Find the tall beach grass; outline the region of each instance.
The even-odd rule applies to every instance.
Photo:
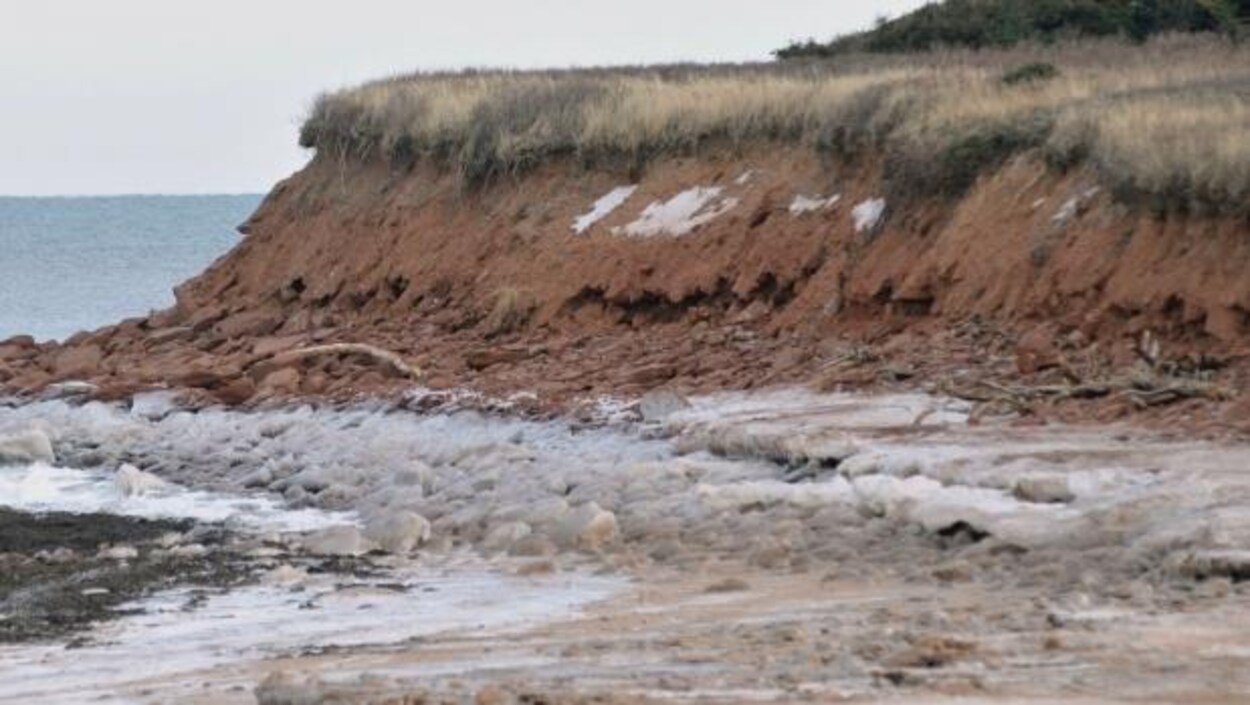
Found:
[[[354,160],[387,159],[401,166],[428,158],[458,172],[471,185],[526,171],[552,159],[573,159],[589,167],[613,166],[640,169],[657,157],[770,143],[802,145],[848,162],[870,155],[884,160],[887,181],[900,197],[960,194],[981,174],[1020,152],[1035,151],[1060,170],[1090,164],[1121,197],[1170,210],[1196,209],[1243,213],[1250,209],[1250,48],[1218,38],[1176,35],[1137,45],[1108,40],[976,52],[952,51],[900,56],[848,56],[829,61],[520,72],[487,71],[401,75],[318,98],[301,132],[302,145]]]

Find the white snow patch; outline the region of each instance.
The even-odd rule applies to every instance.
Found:
[[[618,186],[593,204],[591,211],[577,218],[572,227],[576,234],[583,234],[594,225],[604,219],[627,201],[638,189],[638,185]]]
[[[1079,215],[1083,207],[1100,193],[1101,187],[1091,187],[1083,190],[1063,203],[1051,220],[1056,224],[1060,226],[1067,225]]]
[[[796,195],[789,208],[790,213],[794,216],[799,216],[809,213],[828,209],[839,203],[842,197],[839,193],[825,198],[818,196],[813,197],[801,194]]]
[[[853,209],[852,214],[856,231],[860,233],[875,229],[882,221],[887,205],[885,199],[870,199],[859,204]]]
[[[648,206],[637,220],[621,228],[614,228],[613,233],[639,237],[649,237],[662,235],[682,236],[728,212],[739,204],[739,199],[723,196],[724,189],[720,187],[695,187],[679,194],[665,202],[654,202]]]
[[[0,506],[27,512],[64,512],[74,514],[104,513],[152,519],[191,519],[207,522],[230,522],[234,527],[259,531],[301,532],[354,521],[354,514],[333,513],[311,509],[292,510],[282,507],[274,498],[234,496],[191,490],[163,482],[150,475],[131,468],[116,474],[69,469],[38,463],[33,465],[0,468]],[[142,485],[139,492],[135,485],[140,480]]]
[[[735,184],[739,186],[744,186],[748,184],[752,181],[755,174],[755,170],[748,170],[735,179]]]
[[[1079,206],[1079,198],[1073,197],[1063,203],[1052,219],[1054,223],[1062,225],[1067,223],[1074,219],[1077,214]]]

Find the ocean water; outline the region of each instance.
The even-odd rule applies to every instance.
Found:
[[[172,287],[198,273],[240,240],[235,228],[260,204],[261,195],[153,196],[33,198],[0,197],[0,340],[19,334],[30,334],[41,340],[62,339],[81,330],[89,330],[173,304]]]

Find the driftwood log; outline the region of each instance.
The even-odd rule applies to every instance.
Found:
[[[354,343],[340,343],[315,346],[277,353],[272,357],[262,363],[265,367],[275,369],[296,365],[310,359],[325,357],[355,357],[364,359],[398,377],[417,380],[421,375],[421,370],[410,366],[399,354],[370,345]]]

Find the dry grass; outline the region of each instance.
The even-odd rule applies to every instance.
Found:
[[[974,53],[949,52],[901,57],[848,57],[832,63],[791,63],[730,66],[684,66],[515,73],[424,74],[390,79],[321,97],[303,129],[302,144],[359,159],[387,158],[403,164],[430,157],[457,169],[471,184],[526,170],[550,159],[573,158],[587,165],[641,167],[657,156],[770,142],[804,144],[849,160],[867,152],[886,155],[887,175],[898,195],[962,192],[978,174],[1020,151],[1040,150],[1059,168],[1091,162],[1124,197],[1147,198],[1169,209],[1210,208],[1245,211],[1250,190],[1250,49],[1208,37],[1172,36],[1139,47],[1108,41]],[[1001,78],[1011,69],[1032,63],[1051,63],[1060,70],[1056,77],[1012,86]]]
[[[513,287],[505,287],[495,291],[493,308],[484,322],[488,337],[501,336],[521,330],[529,323],[537,307],[537,302],[532,293]]]

